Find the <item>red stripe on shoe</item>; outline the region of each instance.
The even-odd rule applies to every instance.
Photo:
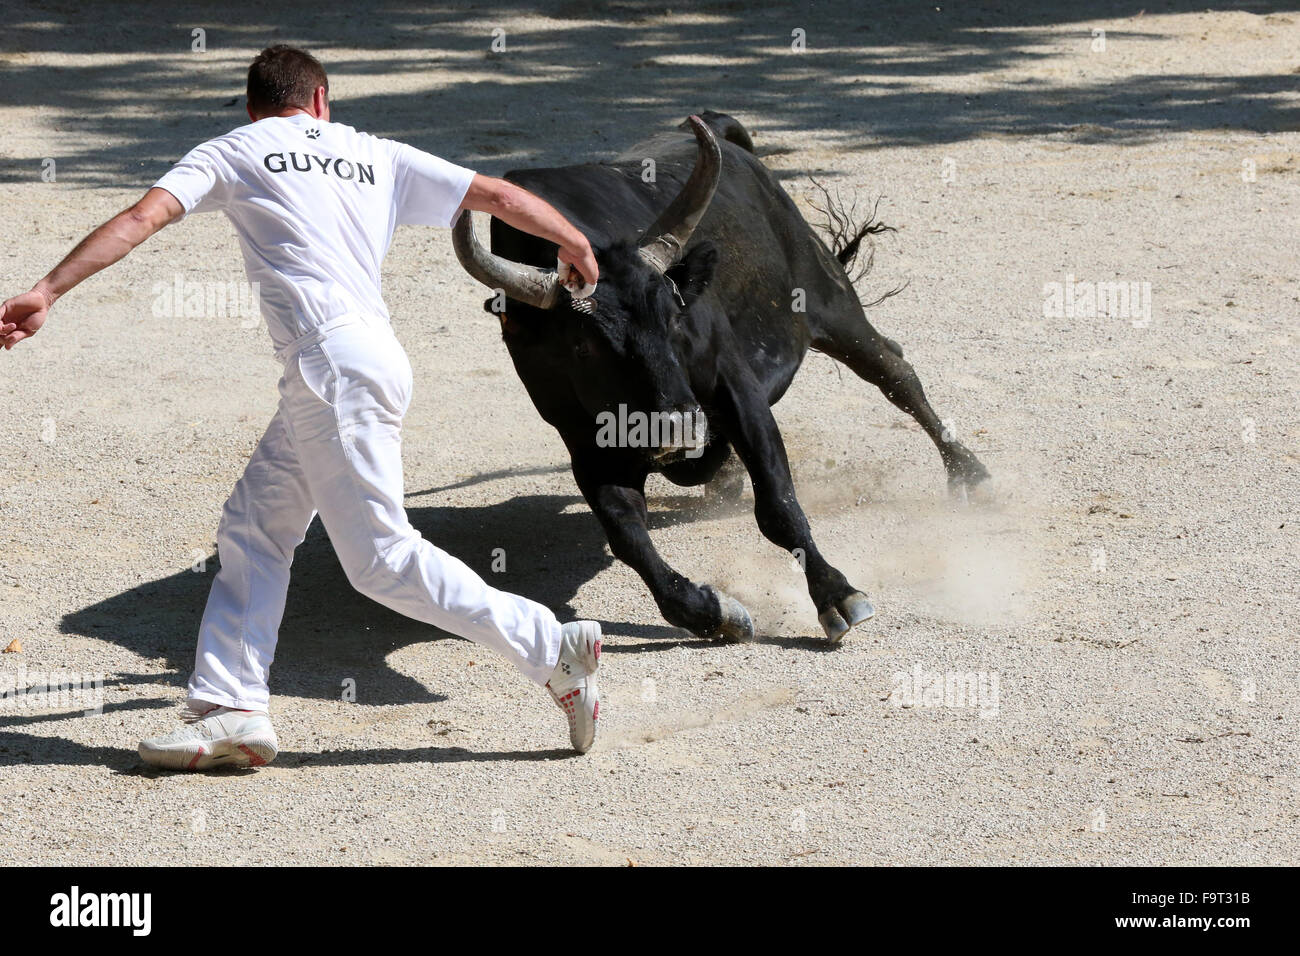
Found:
[[[192,770],[196,769],[197,765],[201,758],[205,755],[206,751],[200,746],[197,753],[188,765],[187,769]]]
[[[247,745],[239,745],[238,749],[244,753],[249,759],[251,766],[255,767],[265,765],[267,761],[249,748]]]

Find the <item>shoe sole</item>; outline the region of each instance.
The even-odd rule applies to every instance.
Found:
[[[146,764],[163,769],[190,771],[201,771],[218,767],[258,767],[268,765],[278,755],[278,742],[259,734],[251,734],[243,737],[228,738],[203,744],[188,744],[171,748],[150,747],[143,741],[138,748],[138,753]]]
[[[586,747],[574,747],[581,753],[587,753],[594,745],[598,732],[599,725],[598,721],[600,705],[600,698],[597,680],[594,671],[587,676],[587,691],[593,701],[592,722],[592,731],[591,740]]]

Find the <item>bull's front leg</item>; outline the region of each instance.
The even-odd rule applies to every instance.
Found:
[[[650,537],[644,487],[647,472],[615,478],[604,473],[597,463],[580,461],[575,455],[574,473],[580,488],[604,530],[614,555],[638,573],[649,589],[664,619],[699,636],[733,642],[751,641],[755,635],[749,612],[740,603],[710,585],[693,582],[673,569],[658,553]]]
[[[729,420],[727,425],[732,444],[749,472],[754,490],[756,522],[765,537],[793,555],[805,571],[809,591],[818,612],[819,622],[831,643],[838,643],[851,628],[875,615],[874,608],[867,597],[850,584],[842,573],[823,558],[814,541],[806,516],[798,503],[783,439],[764,394],[748,369],[742,368],[724,376],[718,392],[719,404]]]

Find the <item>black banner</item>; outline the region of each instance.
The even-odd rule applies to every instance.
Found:
[[[583,926],[599,941],[602,928],[622,937],[621,923],[672,931],[664,909],[683,909],[726,935],[762,929],[774,919],[798,925],[814,919],[819,937],[841,928],[862,940],[890,938],[901,929],[924,944],[1103,939],[1185,944],[1198,938],[1222,947],[1271,940],[1290,924],[1283,914],[1294,874],[1288,870],[1193,868],[1021,869],[707,869],[616,873],[539,868],[474,870],[206,868],[181,869],[7,869],[1,875],[7,930],[134,942],[201,939],[206,930],[258,930],[278,925],[292,926],[295,941],[338,944],[353,936],[373,940],[374,929],[422,931],[433,920],[443,927],[488,927],[493,932],[545,933],[545,927]]]

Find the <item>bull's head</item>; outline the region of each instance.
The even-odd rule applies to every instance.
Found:
[[[556,272],[495,256],[477,240],[469,214],[462,215],[453,229],[453,243],[460,262],[469,274],[489,287],[503,290],[508,298],[552,312],[574,360],[568,364],[572,385],[583,407],[599,422],[613,414],[620,428],[627,427],[628,444],[640,445],[657,465],[702,452],[707,426],[683,364],[689,332],[682,316],[711,280],[718,253],[705,241],[683,254],[716,189],[721,169],[721,150],[711,130],[697,115],[688,119],[698,144],[698,157],[687,183],[660,216],[638,239],[595,250],[601,272],[599,289],[591,299],[574,300],[560,282]],[[645,423],[644,441],[638,441],[632,429]]]

